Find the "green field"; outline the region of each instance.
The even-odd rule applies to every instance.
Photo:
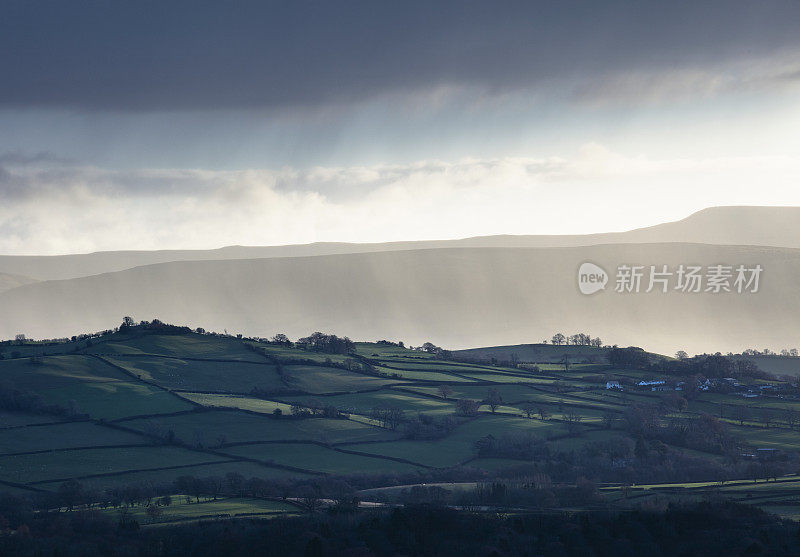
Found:
[[[112,355],[129,354],[139,355],[144,354],[152,354],[184,358],[216,359],[258,362],[264,362],[265,358],[246,348],[245,344],[235,338],[204,335],[189,333],[180,335],[147,335],[133,338],[123,341],[111,341],[95,344],[86,350],[87,353]]]
[[[0,360],[0,472],[0,492],[21,494],[33,489],[58,492],[65,480],[77,479],[85,489],[104,490],[121,486],[167,489],[181,476],[224,481],[231,474],[277,482],[307,482],[330,475],[384,482],[381,487],[363,491],[375,501],[407,489],[396,482],[413,483],[426,474],[529,474],[540,465],[532,453],[478,451],[494,443],[532,443],[556,463],[590,459],[584,475],[597,466],[608,471],[634,458],[637,437],[625,429],[626,411],[633,405],[663,408],[662,422],[689,425],[705,414],[713,416],[744,454],[732,456],[740,476],[720,487],[719,482],[667,483],[622,488],[621,484],[603,486],[601,491],[608,504],[625,508],[662,497],[701,498],[713,493],[752,503],[786,517],[798,518],[798,479],[753,483],[746,475],[769,475],[771,468],[755,456],[759,449],[780,449],[780,462],[792,462],[800,452],[800,429],[789,424],[789,410],[800,411],[800,399],[788,395],[745,399],[732,393],[694,392],[679,411],[668,404],[677,395],[635,388],[635,381],[660,378],[653,372],[614,369],[603,363],[604,352],[595,348],[531,345],[529,353],[539,365],[539,372],[495,365],[489,357],[478,364],[437,359],[431,354],[387,344],[357,343],[354,354],[328,354],[237,338],[193,334],[112,334],[84,343],[51,346],[43,359],[24,357]],[[173,502],[153,524],[231,516],[266,516],[298,512],[294,504],[230,498],[199,503]],[[696,446],[677,438],[644,446],[653,464],[666,452],[692,465],[716,466],[732,461],[712,447]],[[143,525],[153,522],[139,506],[129,509]],[[604,389],[608,378],[624,382],[625,392]],[[449,484],[448,491],[475,487],[474,481]],[[388,410],[397,414],[396,423],[375,419]],[[743,405],[750,413],[741,426],[735,415]],[[558,354],[570,353],[570,370],[566,372]],[[477,413],[461,411],[468,400],[477,403]],[[610,454],[617,451],[627,456],[612,464]],[[486,400],[499,396],[494,414]],[[771,413],[770,428],[763,421],[764,413]]]
[[[180,392],[181,396],[198,404],[209,407],[230,408],[236,408],[249,411],[267,414],[272,414],[276,409],[280,409],[282,413],[287,414],[291,411],[291,405],[286,403],[239,395],[219,394]]]
[[[270,443],[268,444],[246,445],[227,448],[223,451],[228,454],[305,469],[344,475],[355,474],[373,474],[397,472],[411,473],[419,468],[412,465],[387,459],[346,453],[312,444],[298,444]]]
[[[395,437],[392,433],[382,429],[346,419],[294,419],[290,417],[276,419],[270,416],[263,416],[229,410],[220,410],[150,418],[142,418],[121,422],[125,427],[142,432],[172,430],[178,439],[193,446],[200,445],[206,448],[227,444],[252,441],[307,440],[329,443],[352,441],[380,440]]]
[[[138,506],[129,508],[125,512],[128,517],[136,520],[141,524],[161,524],[208,519],[238,517],[250,517],[267,518],[273,516],[287,516],[301,512],[301,508],[288,502],[257,499],[233,498],[215,499],[208,499],[197,502],[192,498],[187,502],[187,497],[178,494],[170,496],[171,501],[169,506],[159,506],[161,513],[156,519],[147,515],[145,507]],[[116,518],[120,515],[120,510],[109,510],[105,512]]]
[[[455,411],[455,404],[451,401],[438,400],[430,397],[418,396],[405,392],[393,389],[386,389],[381,391],[353,394],[327,396],[316,399],[325,404],[331,404],[340,409],[353,413],[369,415],[373,408],[383,405],[393,405],[406,412],[415,413],[421,412],[438,415],[451,414]],[[293,404],[306,405],[310,397],[284,397],[283,400]]]
[[[191,405],[177,397],[135,379],[96,358],[80,355],[47,356],[41,364],[31,363],[26,359],[0,361],[0,380],[11,385],[16,389],[33,392],[39,395],[49,403],[68,408],[74,404],[78,412],[89,414],[92,418],[115,419],[130,415],[168,413],[190,409]]]
[[[271,390],[286,388],[286,384],[281,379],[274,366],[263,363],[203,361],[189,361],[171,357],[137,357],[109,356],[105,358],[110,362],[145,380],[173,390],[210,391],[248,393],[254,389]]]
[[[472,379],[445,372],[408,370],[394,368],[390,368],[382,366],[377,366],[377,370],[382,373],[390,376],[394,378],[401,379],[405,382],[409,381],[436,382],[463,382],[468,383],[473,381]]]
[[[20,429],[0,430],[0,455],[58,449],[87,447],[92,446],[96,447],[130,445],[140,445],[151,444],[150,440],[143,436],[88,422],[69,422],[59,424],[28,427],[24,429],[25,435],[20,435]]]
[[[442,467],[454,466],[475,456],[474,447],[475,441],[488,435],[499,437],[510,431],[527,432],[545,438],[563,434],[563,426],[557,422],[534,420],[504,416],[487,416],[468,421],[460,425],[444,439],[427,441],[405,440],[359,446],[343,445],[343,448],[349,448],[371,454],[401,458],[427,466]]]
[[[350,392],[377,388],[396,383],[395,381],[365,375],[341,369],[321,366],[291,365],[285,365],[284,370],[289,377],[286,383],[294,390],[300,390],[311,393]]]
[[[508,361],[515,355],[520,362],[536,363],[540,364],[561,362],[567,354],[573,363],[607,363],[607,349],[584,346],[563,345],[559,346],[547,344],[524,344],[516,345],[479,348],[453,351],[454,357],[487,361],[494,359],[498,361]]]
[[[143,471],[137,470],[106,476],[96,476],[88,478],[81,478],[80,483],[88,488],[95,489],[107,489],[122,486],[169,486],[178,478],[182,476],[191,476],[203,478],[210,477],[223,477],[230,473],[237,473],[247,478],[258,477],[256,478],[281,480],[288,479],[307,478],[312,476],[301,472],[289,470],[248,461],[238,461],[228,459],[209,464],[185,465],[177,467]],[[37,483],[36,488],[56,491],[64,481],[57,481]]]
[[[129,448],[104,448],[60,451],[10,456],[0,456],[0,480],[22,483],[32,483],[61,480],[144,469],[190,465],[225,460],[224,458],[175,447],[133,447]]]

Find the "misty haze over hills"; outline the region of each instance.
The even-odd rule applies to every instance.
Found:
[[[196,261],[171,261],[66,280],[51,280],[19,286],[0,294],[0,337],[9,338],[19,332],[35,338],[52,338],[108,328],[128,314],[138,320],[155,318],[188,326],[260,336],[283,332],[294,338],[320,330],[367,340],[386,338],[418,344],[428,340],[450,348],[538,342],[557,332],[586,332],[621,345],[638,345],[661,353],[741,350],[750,347],[789,347],[798,345],[800,298],[794,295],[800,275],[800,249],[785,246],[799,241],[800,208],[723,208],[704,211],[679,222],[624,233],[566,237],[493,237],[444,242],[369,245],[321,244],[267,248],[231,248],[200,252],[136,252],[130,260],[198,256]],[[614,293],[614,273],[619,264],[657,265],[761,265],[764,269],[758,293]],[[79,271],[81,261],[87,274],[103,265],[124,265],[125,252],[79,256],[28,258],[5,257],[0,271],[20,270],[15,262],[42,273],[64,264],[64,275]],[[585,297],[576,287],[576,271],[583,261],[595,262],[608,271],[611,280],[605,291]],[[293,257],[297,253],[324,253],[329,249],[355,252]],[[534,245],[550,241],[553,247],[506,247]],[[259,252],[262,258],[232,259]],[[710,245],[725,240],[733,245]]]
[[[746,245],[800,248],[800,207],[715,207],[698,212],[682,220],[629,231],[583,235],[512,235],[476,237],[456,240],[374,243],[321,242],[309,244],[277,246],[231,246],[209,250],[122,251],[52,256],[18,256],[0,255],[0,273],[10,273],[37,280],[53,280],[68,279],[122,270],[138,266],[177,261],[224,260],[276,257],[292,257],[423,249],[482,247],[570,247],[606,244],[683,242],[728,245]]]

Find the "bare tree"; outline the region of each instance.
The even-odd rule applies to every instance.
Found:
[[[752,413],[749,407],[741,404],[736,404],[738,405],[734,405],[734,410],[733,414],[734,418],[740,422],[740,426],[743,425],[744,421],[751,419]]]
[[[550,414],[550,413],[544,406],[540,406],[537,411],[539,415],[541,420],[544,421],[549,418]]]
[[[531,419],[535,415],[536,411],[536,406],[532,403],[528,402],[521,405],[521,409],[525,414],[527,418]]]
[[[498,390],[494,388],[490,388],[487,393],[487,396],[484,402],[489,406],[492,413],[495,413],[497,408],[503,403],[503,399]]]
[[[759,417],[760,421],[764,424],[766,428],[769,428],[771,423],[775,420],[775,416],[772,410],[766,408],[761,410]]]
[[[440,385],[438,388],[438,394],[445,400],[447,400],[453,393],[453,388],[448,385]]]
[[[579,424],[582,418],[582,417],[575,412],[571,411],[563,416],[563,418],[566,424],[569,435],[576,435],[579,431]]]

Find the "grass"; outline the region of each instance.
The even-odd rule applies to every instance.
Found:
[[[605,377],[657,378],[657,374],[615,370],[596,364],[578,363],[594,355],[584,347],[569,347],[575,357],[568,374],[555,356],[566,348],[533,345],[543,373],[538,374],[496,366],[443,361],[425,353],[374,343],[356,343],[357,355],[331,355],[279,346],[263,345],[272,357],[313,363],[282,363],[280,375],[269,359],[246,348],[247,340],[197,335],[149,335],[133,338],[115,333],[88,348],[115,365],[85,354],[48,355],[40,365],[25,358],[0,361],[0,381],[20,390],[38,393],[49,403],[76,406],[96,419],[114,420],[123,430],[90,421],[61,422],[56,416],[0,411],[0,479],[54,489],[66,478],[81,477],[85,486],[101,488],[124,484],[167,485],[183,474],[206,478],[236,472],[248,477],[281,478],[306,476],[279,466],[333,474],[412,474],[421,467],[381,457],[404,459],[422,466],[443,468],[469,462],[469,466],[490,470],[516,466],[525,462],[507,458],[476,458],[475,441],[489,435],[496,437],[527,432],[546,441],[551,452],[568,454],[596,443],[633,443],[622,431],[596,428],[607,411],[619,413],[633,403],[659,404],[664,396],[648,392],[617,392],[604,390]],[[382,428],[368,417],[375,406],[390,405],[404,410],[408,418],[420,413],[443,417],[455,415],[457,399],[484,400],[490,388],[498,391],[503,401],[495,415],[484,405],[476,418],[456,417],[458,425],[445,437],[435,440],[403,439],[402,427],[395,432]],[[777,482],[781,489],[754,484],[696,485],[682,492],[700,493],[715,489],[743,499],[764,495],[760,504],[786,508],[800,482]],[[730,430],[756,447],[800,451],[800,432],[785,428],[741,427],[730,422]],[[738,396],[701,393],[679,417],[689,419],[704,411],[718,416],[720,407],[744,403]],[[313,398],[351,413],[351,419],[292,418],[291,404],[305,404]],[[399,380],[367,375],[324,364],[360,358],[370,358],[381,372],[400,375]],[[800,401],[762,398],[747,402],[753,409],[754,421],[762,409],[800,408]],[[546,408],[552,418],[546,421],[522,417],[523,403]],[[569,438],[562,417],[567,412],[582,416],[578,434]],[[155,438],[171,431],[184,446],[155,444]],[[439,396],[437,388],[445,382],[453,390],[447,401]],[[188,520],[203,514],[192,509],[190,514],[176,513],[174,520]],[[254,387],[272,393],[268,401],[250,394]],[[208,515],[237,514],[222,507],[221,501]],[[47,451],[39,454],[11,456],[11,452]],[[653,493],[683,488],[665,485]],[[271,414],[277,407],[285,414],[278,419]],[[721,458],[698,453],[703,459]]]
[[[479,381],[488,381],[498,383],[523,384],[529,384],[548,385],[554,382],[551,380],[534,376],[518,376],[499,373],[476,373],[470,372],[463,374],[467,377]]]
[[[59,451],[47,453],[10,456],[0,456],[0,479],[18,483],[42,482],[75,478],[92,475],[113,473],[151,468],[197,464],[225,460],[224,458],[175,447],[160,446],[158,447],[105,448]]]
[[[467,466],[484,470],[498,470],[515,466],[522,464],[529,464],[529,462],[522,460],[498,458],[476,458],[468,463]]]
[[[450,374],[431,371],[416,371],[396,369],[377,366],[377,370],[390,376],[409,381],[425,381],[430,382],[434,381],[443,382],[463,382],[468,383],[474,381],[468,378],[465,378]]]
[[[466,364],[462,364],[448,363],[435,360],[421,363],[413,362],[394,362],[387,360],[383,360],[387,364],[404,370],[413,371],[445,371],[457,373],[490,373],[495,370],[491,368],[480,366],[473,366]],[[497,371],[500,372],[499,368]]]
[[[478,359],[490,362],[493,358],[499,361],[509,361],[513,354],[517,356],[520,362],[539,363],[551,363],[560,362],[566,353],[575,363],[588,359],[596,359],[603,363],[607,358],[608,349],[585,346],[569,346],[563,345],[559,346],[547,344],[525,344],[521,345],[500,346],[459,350],[454,352],[455,357],[460,358]]]
[[[148,517],[146,506],[129,507],[124,511],[117,509],[108,509],[101,512],[117,517],[122,513],[142,524],[160,524],[201,520],[215,518],[228,518],[238,516],[258,517],[283,516],[301,513],[301,509],[295,505],[282,501],[269,501],[262,499],[242,499],[234,498],[213,500],[209,499],[197,502],[192,498],[188,503],[184,495],[172,495],[172,503],[168,506],[159,506],[162,515],[155,519]]]
[[[33,364],[25,360],[0,361],[0,381],[8,382],[16,389],[36,392],[49,403],[68,408],[74,404],[79,412],[86,413],[95,418],[114,419],[134,415],[177,412],[191,408],[190,404],[155,387],[139,382],[98,359],[81,355],[47,356],[42,364]]]
[[[444,415],[451,414],[455,411],[455,404],[451,401],[438,400],[390,389],[366,393],[327,396],[316,399],[325,404],[330,404],[341,410],[364,415],[370,415],[373,408],[384,405],[395,406],[409,413],[420,413]],[[305,405],[311,397],[284,397],[287,402]]]
[[[197,391],[213,391],[243,393],[250,393],[253,389],[272,390],[286,388],[286,384],[280,379],[275,366],[262,363],[201,361],[159,357],[106,357],[111,362],[146,380],[170,389]]]
[[[69,422],[61,424],[27,427],[22,430],[0,430],[0,455],[25,452],[94,446],[98,447],[120,445],[144,445],[153,443],[149,438],[108,427],[101,426],[90,422]]]
[[[335,354],[328,354],[320,352],[305,350],[289,346],[254,343],[258,348],[265,351],[269,356],[277,358],[282,361],[287,360],[303,361],[304,360],[312,360],[321,364],[329,362],[343,363],[353,358],[349,355]]]
[[[267,414],[272,414],[276,409],[280,409],[283,414],[289,414],[291,410],[291,404],[239,395],[196,393],[181,392],[181,396],[202,405],[212,407],[234,408]]]
[[[283,366],[284,371],[289,377],[288,382],[289,388],[317,394],[336,392],[349,392],[361,390],[378,388],[396,383],[395,381],[365,375],[336,368],[316,366],[294,365]]]
[[[457,427],[452,433],[443,439],[430,441],[404,440],[393,442],[373,444],[355,447],[346,447],[372,454],[403,458],[424,465],[443,468],[457,465],[477,455],[474,446],[477,440],[490,434],[496,437],[500,437],[509,432],[528,432],[544,438],[564,433],[564,427],[556,422],[525,419],[505,416],[487,415],[466,422]]]
[[[129,508],[125,511],[128,517],[136,520],[141,524],[155,524],[188,521],[209,518],[226,518],[238,516],[265,516],[297,514],[303,512],[296,506],[287,502],[258,499],[232,498],[202,500],[196,503],[192,497],[189,503],[184,495],[173,495],[169,506],[160,506],[161,516],[155,519],[148,517],[146,513],[146,507],[138,506]],[[120,515],[120,509],[111,509],[102,511],[115,517]]]
[[[278,441],[307,440],[333,443],[340,442],[391,439],[395,437],[387,431],[350,420],[318,418],[298,419],[287,417],[279,419],[233,411],[221,410],[146,419],[139,419],[123,422],[124,426],[140,431],[173,430],[177,438],[191,444],[199,443],[207,447],[215,447],[221,444],[254,441]]]
[[[498,391],[504,401],[515,402],[525,400],[534,400],[537,395],[536,391],[519,386],[505,385],[481,385],[457,384],[459,385],[448,385],[453,391],[449,398],[454,400],[463,398],[475,400],[481,400],[486,398],[489,389],[494,389]],[[417,386],[413,385],[401,387],[405,390],[439,396],[439,386]]]
[[[170,486],[178,478],[182,476],[192,476],[201,478],[225,476],[229,473],[238,473],[247,478],[277,479],[292,478],[303,478],[312,477],[307,474],[263,465],[258,463],[246,461],[226,461],[207,464],[201,464],[163,470],[141,471],[132,471],[112,476],[99,477],[80,479],[81,484],[92,489],[104,489],[119,486]],[[38,483],[35,487],[50,490],[57,490],[62,481]]]
[[[113,355],[132,354],[136,355],[149,354],[188,358],[219,359],[255,362],[264,362],[265,358],[246,348],[242,342],[232,338],[218,337],[191,333],[180,335],[147,335],[124,341],[111,341],[95,344],[88,349],[87,353]]]
[[[34,414],[10,412],[0,412],[0,429],[18,427],[33,424],[49,423],[61,420],[51,415]]]
[[[356,342],[356,354],[370,358],[394,358],[398,357],[414,359],[435,359],[434,355],[426,352],[411,350],[397,346],[374,343]]]
[[[271,443],[269,444],[237,446],[225,449],[228,454],[291,466],[323,472],[346,475],[355,473],[368,474],[395,473],[407,473],[420,469],[416,466],[381,458],[349,454],[312,444],[289,444]]]
[[[779,428],[741,427],[737,425],[729,426],[734,434],[746,441],[755,448],[771,448],[795,451],[800,450],[800,431],[783,428]]]

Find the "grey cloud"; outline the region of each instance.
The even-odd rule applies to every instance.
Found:
[[[474,185],[474,176],[486,176],[510,166],[519,169],[528,176],[545,180],[560,177],[569,170],[569,164],[564,160],[552,158],[532,159],[467,159],[459,162],[425,161],[404,165],[376,165],[370,166],[257,169],[238,171],[211,171],[198,169],[109,169],[71,163],[57,164],[58,157],[50,155],[35,164],[36,155],[18,153],[0,155],[0,200],[29,200],[56,193],[74,194],[80,192],[109,197],[119,195],[129,198],[165,198],[171,196],[183,196],[198,199],[218,195],[229,199],[259,189],[273,190],[280,194],[319,194],[332,203],[352,202],[384,188],[414,180],[444,179],[455,187]],[[24,161],[22,165],[2,164],[3,160]]]
[[[4,164],[16,166],[24,166],[36,164],[44,164],[48,163],[61,164],[66,164],[74,162],[72,159],[61,157],[53,153],[45,151],[34,153],[28,153],[19,150],[0,153],[0,164]]]
[[[783,1],[631,2],[411,2],[292,2],[124,1],[112,2],[13,0],[4,2],[0,28],[0,67],[3,77],[0,106],[127,110],[260,108],[321,105],[353,101],[389,93],[426,89],[440,85],[480,86],[498,92],[581,76],[712,64],[742,56],[763,56],[800,46],[796,25],[800,17],[800,3]]]

